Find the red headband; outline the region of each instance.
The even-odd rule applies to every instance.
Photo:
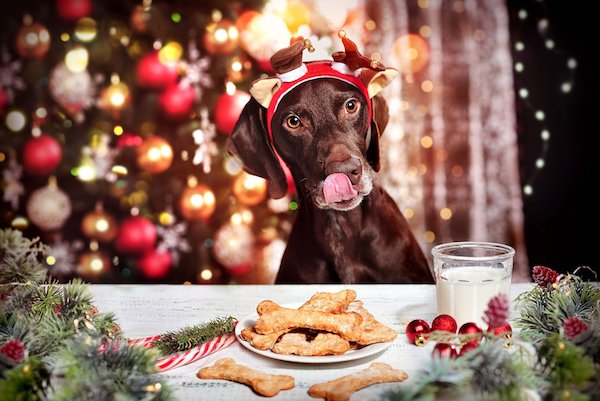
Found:
[[[351,72],[345,64],[329,61],[305,62],[298,68],[287,73],[278,75],[282,82],[281,86],[274,94],[267,109],[267,127],[271,143],[274,151],[287,178],[288,189],[288,193],[293,193],[295,190],[295,184],[288,166],[283,160],[275,148],[273,137],[272,124],[272,120],[279,104],[284,97],[295,88],[311,80],[328,78],[341,80],[359,89],[367,102],[369,121],[372,119],[372,105],[367,88],[361,80]]]

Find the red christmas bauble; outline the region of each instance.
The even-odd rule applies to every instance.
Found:
[[[90,14],[92,6],[91,4],[91,0],[57,0],[57,14],[61,19],[71,21],[75,21],[86,16]]]
[[[215,124],[218,130],[223,133],[229,135],[232,131],[243,109],[251,97],[248,93],[238,90],[236,90],[232,95],[225,93],[220,96],[216,102],[214,114]]]
[[[458,356],[458,352],[454,346],[446,343],[437,343],[432,351],[432,355],[434,356],[450,358],[454,358]]]
[[[462,344],[460,349],[459,356],[461,357],[465,355],[465,354],[478,347],[478,341],[474,340],[475,341],[468,342],[464,344]]]
[[[176,65],[173,63],[164,63],[159,60],[157,52],[147,54],[140,58],[136,70],[136,76],[138,84],[143,87],[153,89],[164,89],[176,83],[178,78],[178,73]]]
[[[495,326],[496,327],[488,327],[487,332],[496,335],[504,334],[507,338],[512,336],[512,329],[511,325],[507,322],[504,322],[503,324]]]
[[[164,112],[171,118],[182,118],[188,116],[193,106],[196,99],[196,95],[193,87],[189,85],[170,85],[162,94],[159,101]]]
[[[446,314],[441,314],[436,317],[432,322],[431,329],[434,330],[447,331],[452,333],[456,333],[457,329],[457,323],[455,319],[451,316]]]
[[[173,259],[169,251],[159,251],[156,249],[151,249],[142,256],[138,261],[138,266],[143,275],[148,278],[157,279],[167,276],[170,267],[171,267]]]
[[[459,334],[478,334],[483,332],[484,331],[475,324],[476,323],[471,322],[467,322],[462,325],[459,329]],[[471,347],[476,347],[479,343],[479,338],[475,338],[467,342],[461,345],[464,347],[466,346]]]
[[[131,147],[135,147],[140,145],[144,142],[143,141],[142,137],[133,133],[125,133],[118,137],[117,142],[117,148],[122,149],[122,148]]]
[[[421,346],[425,345],[429,334],[431,330],[429,324],[425,320],[417,319],[412,321],[407,325],[406,332],[406,336],[410,343],[416,345]]]
[[[142,217],[136,216],[128,218],[122,222],[116,241],[117,251],[128,254],[142,254],[149,251],[153,248],[157,238],[157,234],[155,226],[148,220]]]
[[[462,325],[459,329],[459,334],[474,334],[483,333],[482,329],[478,327],[475,323],[471,322],[467,322]]]
[[[22,153],[22,160],[23,166],[26,172],[32,175],[41,176],[45,176],[53,172],[60,163],[62,158],[62,148],[58,141],[52,137],[47,135],[41,135],[41,136],[29,139],[24,145]]]

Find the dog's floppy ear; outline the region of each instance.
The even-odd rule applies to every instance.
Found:
[[[265,109],[252,97],[244,108],[232,132],[227,145],[227,149],[229,153],[236,155],[241,159],[244,165],[244,169],[251,174],[259,176],[268,180],[268,187],[270,196],[275,199],[279,199],[286,195],[287,191],[287,183],[286,176],[275,153],[268,137],[268,132],[265,125]]]
[[[369,144],[367,142],[367,159],[372,168],[376,171],[379,171],[380,167],[379,146],[379,138],[387,126],[389,119],[389,111],[387,103],[381,94],[378,94],[371,99],[372,103],[373,117],[371,121]]]

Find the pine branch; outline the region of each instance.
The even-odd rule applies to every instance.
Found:
[[[50,375],[45,364],[38,357],[30,357],[25,359],[19,364],[8,370],[2,372],[3,376],[0,379],[0,400],[5,401],[13,400],[28,401],[47,401],[46,395],[49,389]]]
[[[232,333],[237,322],[235,318],[230,316],[225,318],[221,317],[205,323],[183,328],[174,332],[169,332],[161,335],[159,339],[153,345],[164,354],[169,354],[188,350],[207,342],[216,337],[222,335]]]
[[[145,400],[166,401],[172,399],[169,389],[162,381],[151,375],[157,372],[154,364],[157,356],[155,351],[139,347],[129,347],[125,341],[113,341],[103,342],[97,338],[84,335],[79,335],[65,343],[55,357],[56,374],[62,376],[61,384],[53,395],[53,400],[60,401],[96,401]],[[97,351],[103,349],[102,353]]]
[[[416,374],[417,379],[411,386],[405,387],[388,392],[384,394],[382,400],[387,401],[432,401],[438,398],[441,393],[456,393],[464,390],[472,377],[472,373],[468,367],[465,359],[454,359],[443,357],[433,357],[427,365]]]

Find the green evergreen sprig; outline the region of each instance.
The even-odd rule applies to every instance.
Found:
[[[12,340],[18,340],[25,348],[23,360],[0,364],[0,401],[95,400],[110,401],[135,400],[147,400],[166,401],[172,399],[169,388],[154,376],[157,352],[140,347],[130,347],[121,339],[120,331],[112,313],[99,313],[94,306],[92,297],[83,281],[76,279],[63,285],[47,280],[47,271],[39,259],[46,247],[37,240],[28,240],[13,230],[0,230],[0,294],[3,300],[0,304],[0,346]]]
[[[169,354],[188,350],[205,343],[218,336],[233,333],[237,320],[231,316],[226,317],[219,317],[207,322],[183,328],[177,331],[162,334],[159,339],[154,342],[155,347],[164,354]]]

